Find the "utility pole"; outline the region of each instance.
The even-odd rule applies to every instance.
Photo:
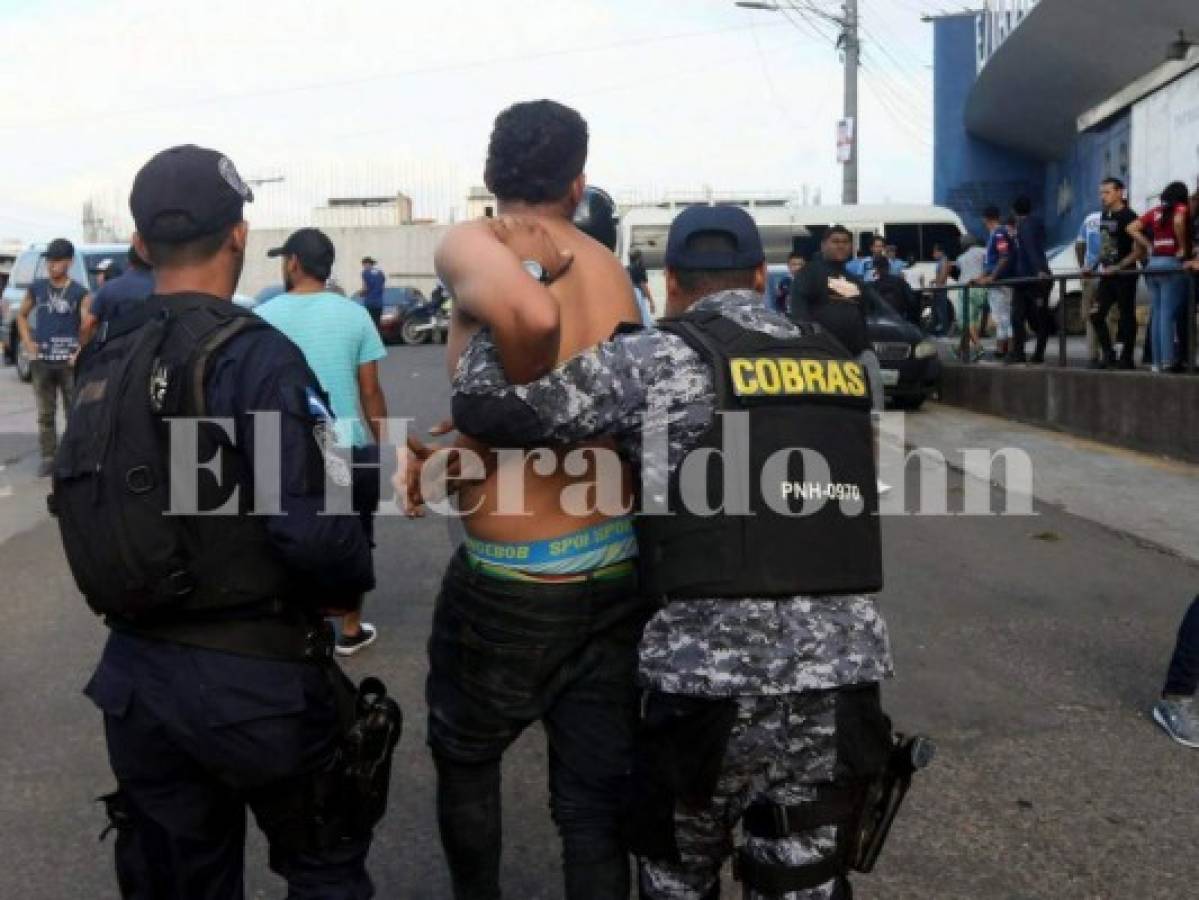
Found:
[[[746,9],[790,13],[794,13],[802,17],[814,16],[840,28],[836,44],[844,56],[844,98],[843,117],[849,129],[848,158],[843,161],[842,204],[853,205],[858,203],[858,153],[859,141],[858,102],[858,71],[860,62],[859,13],[858,0],[844,0],[841,17],[823,11],[809,0],[802,4],[793,0],[735,0],[734,6]]]
[[[858,99],[859,37],[858,0],[846,0],[844,7],[843,28],[841,38],[844,56],[844,116],[851,128],[849,158],[843,165],[842,203],[846,205],[858,204],[858,150],[859,142]]]

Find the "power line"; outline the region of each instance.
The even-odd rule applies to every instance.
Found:
[[[931,61],[926,59],[928,47],[914,45],[903,33],[901,28],[910,21],[906,17],[893,15],[897,10],[889,3],[880,3],[875,0],[868,0],[872,13],[872,19],[885,20],[884,24],[889,23],[893,30],[888,32],[891,39],[890,44],[905,55],[921,69],[927,68]],[[920,23],[921,29],[927,29],[927,25]],[[922,17],[925,13],[916,13]]]
[[[926,133],[920,127],[904,116],[903,112],[896,109],[894,105],[894,95],[884,96],[885,92],[879,83],[873,78],[865,78],[864,82],[869,90],[898,128],[910,138],[918,143],[926,149],[932,149],[932,145]],[[872,74],[872,70],[864,66],[867,74]],[[900,109],[904,108],[901,102]]]
[[[864,61],[868,61],[874,67],[875,73],[878,77],[886,80],[888,86],[897,97],[903,100],[906,105],[910,105],[921,111],[921,114],[927,116],[930,98],[930,93],[928,87],[920,86],[915,87],[897,80],[890,73],[883,65],[879,58],[873,52],[863,55]]]
[[[436,114],[408,117],[404,121],[367,130],[337,133],[340,141],[385,134],[398,129],[409,129],[414,121],[432,120],[442,123],[477,120],[489,113],[476,111],[468,111],[452,115]],[[746,54],[738,57],[727,57],[716,62],[706,62],[694,67],[672,69],[669,75],[654,82],[653,86],[659,86],[683,79],[736,65],[741,65],[751,60],[754,54]],[[562,98],[568,100],[573,98],[645,88],[647,84],[645,77],[639,77],[596,87],[574,91]],[[765,48],[768,53],[795,48],[803,43],[790,40]]]
[[[566,56],[575,57],[582,54],[603,52],[656,43],[710,36],[747,30],[758,26],[748,24],[711,29],[662,35],[651,35],[585,47],[574,47],[511,55],[470,61],[438,64],[354,78],[228,93],[181,101],[176,101],[98,113],[107,119],[153,112],[174,111],[190,107],[253,98],[279,96],[316,90],[347,87],[414,76],[459,71]],[[0,132],[62,124],[62,117],[51,119],[4,124],[0,126]],[[780,25],[769,25],[764,27],[783,27]]]
[[[873,32],[863,26],[862,30],[866,35],[871,46],[881,52],[899,77],[905,80],[911,88],[919,94],[927,93],[927,86],[918,82],[909,69],[892,54],[886,43],[876,37]]]

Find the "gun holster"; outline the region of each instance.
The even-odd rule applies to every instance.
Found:
[[[389,696],[383,683],[374,677],[364,679],[343,712],[345,730],[337,751],[322,770],[266,788],[256,799],[254,806],[260,826],[274,845],[300,852],[319,852],[367,837],[386,811],[393,754],[402,732],[402,713],[396,701]],[[344,682],[347,694],[353,689],[338,669],[335,677]]]
[[[872,872],[901,805],[910,787],[913,774],[930,764],[935,754],[935,745],[929,738],[918,735],[907,737],[897,733],[886,768],[878,779],[868,786],[860,820],[850,839],[848,850],[848,861],[851,868],[862,873]]]
[[[342,810],[345,826],[354,834],[367,835],[386,812],[393,754],[402,732],[402,713],[397,702],[389,696],[383,683],[378,678],[365,678],[358,687],[353,721],[343,740],[334,769],[339,788],[346,795]]]
[[[826,826],[837,826],[837,847],[833,854],[800,866],[764,862],[753,857],[744,846],[739,849],[734,859],[735,878],[761,893],[779,894],[810,889],[834,879],[842,879],[850,869],[865,873],[873,870],[915,772],[931,763],[935,750],[933,743],[926,737],[895,735],[889,738],[889,751],[883,764],[872,777],[821,786],[810,800],[794,805],[782,805],[764,801],[755,802],[744,812],[743,823],[746,832],[754,837],[777,840]]]

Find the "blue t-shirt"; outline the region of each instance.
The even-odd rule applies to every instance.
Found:
[[[73,280],[61,288],[54,288],[47,279],[37,279],[31,283],[29,290],[34,302],[32,336],[38,347],[38,359],[46,364],[65,365],[79,348],[79,338],[82,302],[88,291]]]
[[[283,333],[298,346],[329,397],[336,423],[335,428],[340,445],[365,446],[371,442],[361,421],[357,375],[359,366],[385,358],[386,352],[377,330],[367,312],[351,300],[330,292],[309,294],[286,293],[277,296],[257,308],[258,315]]]
[[[125,273],[101,286],[93,298],[90,312],[101,322],[114,320],[134,309],[153,294],[155,285],[153,272],[131,266]]]
[[[868,256],[866,257],[858,257],[850,260],[845,267],[848,273],[856,276],[864,281],[872,281],[877,278],[877,274],[874,269],[873,257]]]
[[[860,278],[867,283],[877,281],[879,276],[875,266],[874,257],[861,257],[850,261],[846,266],[846,271]],[[890,275],[900,275],[906,267],[905,263],[898,259],[888,259],[888,271]]]
[[[987,274],[994,274],[997,266],[1002,258],[1006,257],[1008,261],[1006,268],[1000,275],[1000,279],[1014,277],[1014,243],[1007,227],[1000,224],[989,236],[986,247],[986,257],[984,269]]]
[[[363,297],[364,305],[371,307],[382,307],[383,293],[386,280],[385,274],[377,267],[364,268],[362,273],[363,287]]]

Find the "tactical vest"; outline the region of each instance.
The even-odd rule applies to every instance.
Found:
[[[199,424],[197,460],[205,464],[220,450],[220,482],[209,472],[170,472],[167,416],[206,416],[205,381],[208,364],[234,335],[269,326],[254,314],[202,294],[151,298],[138,311],[107,324],[80,356],[76,376],[75,399],[54,465],[52,504],[72,574],[91,609],[121,622],[147,625],[278,605],[281,600],[294,601],[297,584],[269,545],[263,517],[246,515],[252,503],[249,474],[253,468],[223,431],[210,424]],[[220,509],[238,485],[236,515],[169,515],[172,476],[194,479],[199,511]]]
[[[658,325],[681,338],[708,362],[714,375],[717,416],[685,460],[670,473],[667,495],[669,515],[643,514],[636,517],[642,588],[658,599],[771,597],[878,592],[882,585],[881,546],[868,379],[864,370],[827,331],[807,327],[801,336],[784,339],[744,328],[716,311],[692,312]]]

